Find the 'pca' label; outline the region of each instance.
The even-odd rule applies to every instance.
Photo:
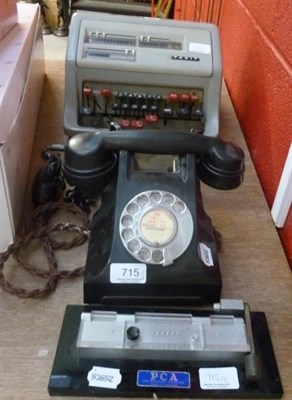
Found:
[[[137,374],[137,386],[144,387],[154,387],[177,388],[190,389],[190,375],[188,372],[170,371],[143,370],[139,370]]]

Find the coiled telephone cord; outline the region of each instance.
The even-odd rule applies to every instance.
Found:
[[[84,266],[78,267],[72,270],[60,269],[54,252],[58,249],[66,250],[80,245],[89,239],[89,219],[87,214],[74,204],[62,202],[53,202],[37,207],[32,213],[30,217],[17,235],[13,243],[2,253],[0,253],[0,286],[3,290],[12,294],[20,298],[36,298],[43,297],[55,290],[60,279],[70,279],[82,275],[84,271]],[[47,280],[43,287],[31,290],[25,289],[9,281],[4,274],[4,266],[10,257],[13,257],[17,267],[21,268],[32,275]],[[25,251],[34,239],[39,239],[49,267],[45,270],[35,265],[32,265],[24,260]],[[50,220],[54,214],[62,209],[73,214],[81,220],[80,225],[76,225],[68,222],[61,222],[50,224]],[[73,239],[64,241],[58,241],[52,237],[52,232],[72,232],[76,233]]]

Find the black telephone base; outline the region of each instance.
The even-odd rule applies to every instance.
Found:
[[[179,173],[161,173],[137,170],[133,168],[133,155],[121,151],[119,161],[119,172],[117,188],[114,184],[108,186],[104,192],[102,201],[103,205],[94,218],[92,225],[84,281],[84,302],[88,304],[142,305],[165,306],[209,304],[219,301],[222,285],[217,252],[217,245],[211,220],[204,211],[199,182],[196,176],[196,158],[192,155],[181,157]],[[176,236],[164,248],[165,253],[178,249],[181,244],[179,239],[185,236],[188,229],[193,226],[192,230],[189,234],[189,242],[178,257],[165,266],[161,264],[141,260],[135,251],[130,253],[127,248],[131,242],[123,241],[123,233],[127,231],[123,226],[123,215],[127,218],[137,220],[135,228],[130,233],[137,236],[133,242],[140,242],[140,246],[150,252],[163,254],[159,247],[145,245],[137,233],[146,219],[145,225],[152,228],[151,235],[155,235],[155,229],[165,229],[167,235],[169,226],[172,221],[177,227]],[[139,202],[148,201],[147,207],[142,205],[140,215],[132,217],[126,210],[130,207],[139,207]],[[181,214],[189,213],[189,219],[180,221],[181,215],[176,212],[175,206],[184,208]],[[135,273],[144,277],[133,281]],[[201,246],[207,253],[206,258],[200,251]],[[175,204],[171,206],[165,204],[169,199]],[[152,229],[156,217],[160,222]],[[146,231],[146,239],[152,239]],[[156,205],[156,196],[161,197]],[[155,199],[151,203],[152,195]]]

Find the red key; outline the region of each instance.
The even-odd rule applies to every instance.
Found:
[[[144,122],[141,120],[132,120],[131,123],[131,127],[138,129],[142,129],[144,126]]]
[[[145,120],[150,123],[156,123],[158,120],[158,116],[156,115],[145,115]]]
[[[191,102],[193,102],[193,103],[199,100],[199,97],[197,95],[193,94],[192,96],[191,94]]]
[[[103,97],[110,97],[112,95],[112,91],[109,89],[105,88],[100,91],[100,92]]]
[[[83,95],[85,96],[89,96],[91,93],[91,88],[89,87],[84,87],[83,90]]]
[[[171,102],[176,102],[178,99],[178,95],[175,93],[172,93],[168,94],[168,100]]]
[[[188,94],[180,94],[179,96],[179,100],[182,102],[186,102],[190,101],[190,95]]]
[[[122,128],[126,129],[130,127],[131,123],[131,121],[127,119],[123,119],[119,121],[119,122],[122,127]]]

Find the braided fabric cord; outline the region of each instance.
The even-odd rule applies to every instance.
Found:
[[[89,218],[81,209],[70,203],[59,202],[57,203],[48,203],[35,209],[15,238],[14,242],[8,247],[6,251],[0,254],[0,286],[3,290],[12,294],[20,298],[38,298],[47,295],[56,289],[59,279],[69,279],[83,274],[84,270],[84,266],[78,267],[72,270],[60,269],[55,256],[55,250],[59,249],[66,250],[82,244],[89,239]],[[28,272],[32,275],[45,279],[46,281],[43,287],[31,290],[24,289],[7,280],[4,274],[4,266],[10,257],[13,257],[17,266]],[[49,267],[45,270],[35,265],[31,265],[24,260],[24,251],[34,239],[39,239]],[[67,222],[60,222],[49,225],[50,221],[53,215],[62,210],[73,214],[82,222],[78,225]],[[58,241],[51,236],[53,232],[73,232],[77,234],[71,240]]]

